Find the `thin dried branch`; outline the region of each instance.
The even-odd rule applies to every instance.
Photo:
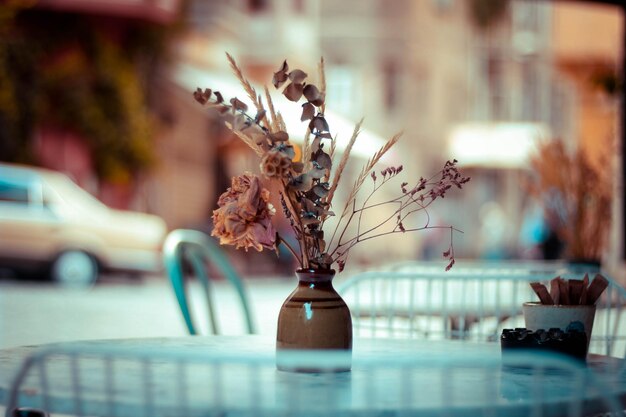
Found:
[[[398,141],[402,134],[401,132],[395,135],[385,143],[382,148],[378,150],[363,168],[353,186],[340,217],[341,220],[349,211],[349,209],[355,199],[358,192],[366,179],[374,167],[380,160]]]
[[[341,178],[341,176],[348,162],[352,148],[360,132],[360,128],[364,120],[363,117],[355,126],[353,133],[347,146],[343,153],[342,158],[336,170],[329,193],[325,201],[327,203],[331,205],[337,187]],[[356,196],[356,191],[355,193],[353,189],[353,191]],[[367,176],[367,173],[364,175]]]
[[[333,158],[334,159],[335,154],[337,145],[337,136],[336,134],[331,143],[331,146],[329,151],[329,155],[332,161]]]

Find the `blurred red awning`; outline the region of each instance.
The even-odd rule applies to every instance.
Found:
[[[181,0],[38,0],[37,7],[62,11],[128,18],[138,19],[160,24],[169,24],[175,20],[180,9]]]

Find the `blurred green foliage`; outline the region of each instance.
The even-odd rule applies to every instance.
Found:
[[[113,182],[124,182],[130,180],[132,176],[153,166],[155,160],[153,137],[159,122],[151,110],[150,101],[159,66],[167,56],[167,42],[175,29],[146,23],[135,22],[125,25],[122,32],[111,22],[101,25],[84,15],[43,11],[23,6],[24,2],[9,2],[0,5],[0,159],[13,162],[36,163],[30,146],[35,128],[43,126],[54,126],[81,134],[90,150],[98,178]]]

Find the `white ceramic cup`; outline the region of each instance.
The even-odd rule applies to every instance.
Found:
[[[536,302],[527,302],[523,304],[523,313],[527,329],[534,331],[541,329],[549,330],[551,328],[559,328],[565,331],[568,326],[574,322],[579,322],[583,325],[587,338],[587,347],[589,345],[596,309],[596,305],[546,305]]]

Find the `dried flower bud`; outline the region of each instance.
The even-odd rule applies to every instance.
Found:
[[[291,166],[291,158],[284,153],[277,150],[271,150],[266,152],[261,161],[260,166],[261,171],[267,178],[281,178],[287,175]]]
[[[194,90],[193,96],[196,101],[203,105],[207,103],[209,101],[211,94],[211,90],[206,88],[203,92],[200,88],[197,88],[195,92]]]

